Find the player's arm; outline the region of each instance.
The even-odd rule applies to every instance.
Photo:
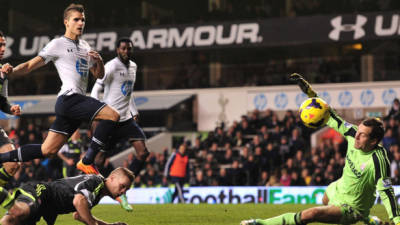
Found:
[[[0,110],[8,114],[19,116],[21,113],[21,107],[18,105],[11,105],[7,99],[7,98],[1,95],[0,96]]]
[[[334,129],[338,132],[340,133],[347,138],[347,137],[352,136],[352,137],[355,135],[357,127],[349,123],[348,123],[338,115],[334,109],[330,108],[330,117],[327,123],[328,126]],[[292,74],[291,74],[289,79],[297,83],[303,92],[304,93],[310,98],[314,97],[318,97],[318,96],[317,92],[313,90],[312,86],[299,74],[298,73],[294,73]]]
[[[80,219],[78,220],[86,224],[90,225],[94,225],[98,224],[96,220],[92,215],[89,207],[89,203],[85,196],[79,193],[77,194],[75,194],[75,196],[73,200],[73,204],[78,214]]]
[[[100,100],[100,94],[104,89],[104,88],[103,84],[100,84],[99,79],[98,79],[94,85],[91,92],[91,97],[95,98],[96,99]]]
[[[20,64],[14,68],[13,69],[11,75],[15,76],[24,75],[29,73],[45,65],[45,63],[44,59],[40,56],[37,56],[28,61]]]
[[[136,106],[135,101],[134,95],[132,94],[131,93],[131,97],[129,105],[129,109],[131,114],[136,122],[138,122],[139,118],[139,113]]]
[[[66,150],[69,147],[66,145],[67,144],[63,145],[61,149],[59,150],[57,154],[60,159],[61,159],[70,166],[74,165],[74,163],[73,159],[68,158],[63,154]]]
[[[98,52],[92,50],[88,52],[89,57],[94,60],[93,66],[90,69],[91,72],[94,77],[98,79],[102,79],[104,76],[105,71],[104,68],[104,64],[102,58]]]
[[[171,156],[169,158],[165,166],[164,173],[164,177],[168,177],[169,176],[169,172],[170,168],[172,165],[173,161],[174,161],[176,156],[176,152],[173,152]]]
[[[383,204],[386,210],[389,217],[393,222],[396,225],[400,224],[400,212],[391,182],[389,162],[385,151],[382,147],[381,150],[377,150],[373,155],[374,167],[375,170],[371,172],[374,174],[376,185],[376,189],[377,189]]]
[[[113,71],[113,67],[111,63],[107,63],[104,67],[105,70],[104,75],[102,79],[97,79],[94,86],[93,87],[91,93],[91,97],[100,100],[100,93],[104,91],[104,89],[105,85],[109,85],[111,83],[111,79]]]

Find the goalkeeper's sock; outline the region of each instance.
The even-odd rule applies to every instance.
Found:
[[[286,213],[279,216],[268,219],[263,220],[261,219],[256,219],[256,224],[261,225],[283,225],[281,224],[290,225],[303,225],[305,224],[301,222],[301,212],[297,212],[299,213]]]
[[[0,154],[0,160],[2,163],[7,162],[25,162],[38,158],[44,158],[41,148],[41,144],[30,144],[19,147],[18,149],[3,153]]]

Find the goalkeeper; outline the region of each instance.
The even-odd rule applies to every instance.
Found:
[[[255,219],[242,221],[240,225],[271,225],[276,224],[297,225],[315,222],[342,224],[351,224],[361,221],[367,224],[382,224],[381,220],[375,216],[369,216],[370,210],[373,206],[376,199],[376,189],[378,191],[389,217],[395,225],[400,225],[400,216],[397,203],[391,183],[389,163],[388,157],[386,151],[379,143],[383,137],[384,133],[383,123],[378,119],[374,118],[369,118],[362,121],[358,127],[346,122],[331,109],[330,112],[331,115],[327,125],[339,132],[346,138],[348,144],[342,177],[328,186],[324,194],[323,201],[324,206],[314,207],[295,213],[288,213],[272,218],[264,220],[260,219]],[[317,97],[317,93],[312,88],[308,82],[300,75],[295,73],[290,76],[290,79],[296,81],[300,87],[302,91],[310,97]]]

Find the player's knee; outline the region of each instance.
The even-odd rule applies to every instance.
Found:
[[[325,193],[322,200],[323,204],[324,205],[328,205],[329,201],[329,199],[326,194],[327,193]]]
[[[114,122],[118,122],[120,118],[120,114],[116,111],[114,110],[111,116],[111,120],[116,121]]]
[[[42,147],[42,153],[45,158],[53,158],[57,156],[57,153],[59,149],[52,147]]]

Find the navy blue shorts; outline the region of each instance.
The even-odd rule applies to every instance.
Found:
[[[118,142],[123,140],[127,140],[131,142],[134,141],[138,141],[143,140],[143,142],[146,138],[146,137],[143,131],[135,121],[132,118],[126,121],[118,123],[116,128],[113,132],[113,134],[110,141],[107,149],[108,149],[113,146]]]
[[[106,104],[94,98],[79,94],[74,94],[70,95],[62,95],[58,97],[56,102],[55,107],[56,118],[54,122],[51,126],[49,130],[54,132],[59,133],[70,136],[75,132],[82,122],[91,122],[102,108],[106,106]]]

